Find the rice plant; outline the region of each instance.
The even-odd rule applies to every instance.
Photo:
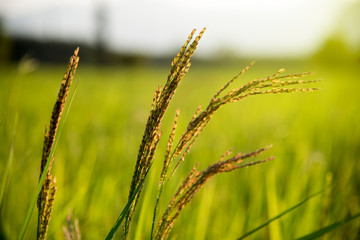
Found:
[[[37,204],[38,210],[38,218],[37,239],[46,239],[47,230],[48,228],[51,216],[57,188],[56,183],[56,177],[51,174],[51,169],[54,158],[53,156],[50,156],[55,140],[60,120],[62,115],[69,90],[71,84],[77,68],[79,60],[78,54],[79,48],[75,50],[74,55],[70,59],[69,65],[67,70],[63,78],[58,95],[52,113],[49,127],[45,129],[45,133],[42,157],[41,162],[40,175],[39,179],[40,179],[45,170],[45,166],[49,160],[49,166],[46,172],[46,178],[39,195]]]
[[[51,217],[57,188],[56,183],[56,177],[51,174],[51,169],[54,158],[54,152],[61,130],[62,125],[59,126],[60,121],[62,116],[69,90],[71,84],[77,68],[79,60],[78,53],[80,48],[76,48],[74,54],[70,59],[66,73],[64,75],[52,113],[49,126],[45,128],[45,132],[42,156],[41,160],[39,181],[35,195],[29,207],[21,230],[17,239],[23,239],[37,198],[38,217],[37,234],[37,239],[46,239],[48,229]]]
[[[312,83],[320,80],[303,80],[302,78],[313,74],[308,72],[297,74],[281,75],[285,70],[281,69],[270,76],[263,78],[253,80],[239,87],[226,92],[227,88],[254,65],[253,61],[237,75],[223,86],[220,89],[211,99],[207,107],[201,112],[201,105],[194,114],[186,129],[174,147],[174,138],[179,115],[179,111],[176,112],[174,123],[169,138],[160,176],[158,192],[154,209],[154,213],[152,225],[151,238],[160,239],[166,239],[169,235],[175,221],[184,207],[188,204],[207,181],[216,174],[233,171],[233,170],[269,161],[272,157],[266,159],[240,164],[245,160],[249,158],[253,158],[269,148],[267,147],[257,150],[247,154],[238,153],[234,156],[223,160],[233,152],[231,151],[226,152],[221,159],[202,171],[197,170],[198,163],[184,180],[172,198],[165,211],[159,221],[155,231],[155,225],[159,202],[164,187],[189,152],[197,139],[209,122],[215,113],[223,106],[229,103],[236,102],[253,95],[304,92],[318,90],[318,88],[299,88],[291,87],[292,85]],[[140,147],[129,193],[129,199],[135,194],[134,190],[140,186],[140,190],[136,193],[135,200],[132,204],[127,214],[124,227],[124,233],[125,239],[129,232],[130,225],[141,191],[141,187],[140,183],[145,180],[146,174],[154,159],[161,133],[160,129],[162,120],[170,102],[184,76],[188,72],[191,65],[190,60],[205,30],[205,27],[191,43],[191,41],[195,33],[194,29],[172,62],[170,72],[164,87],[159,86],[154,95],[150,113]],[[175,165],[170,174],[168,171],[171,163],[175,161]]]
[[[260,160],[250,160],[268,150],[272,146],[267,146],[248,153],[234,153],[233,149],[226,152],[219,159],[202,170],[197,169],[200,163],[196,163],[169,200],[164,211],[160,213],[159,207],[163,191],[189,153],[203,131],[218,110],[227,104],[238,102],[248,97],[256,95],[301,92],[311,92],[319,89],[314,87],[304,88],[296,85],[314,83],[320,80],[305,80],[304,78],[310,76],[312,72],[307,72],[296,74],[284,74],[285,69],[280,69],[271,75],[246,82],[239,87],[230,88],[254,66],[255,62],[251,62],[246,66],[234,77],[216,91],[205,108],[199,106],[179,139],[174,139],[179,119],[180,110],[176,111],[170,135],[169,135],[161,172],[159,178],[158,188],[151,225],[150,239],[168,239],[176,221],[182,211],[191,201],[205,184],[215,175],[267,162],[275,158],[273,156],[264,158]],[[106,238],[111,240],[119,227],[123,224],[123,236],[126,240],[129,236],[131,224],[143,187],[154,160],[162,134],[161,128],[164,116],[175,93],[184,77],[188,72],[191,65],[190,61],[206,29],[204,27],[194,39],[195,28],[190,34],[171,64],[170,71],[164,86],[159,86],[155,92],[137,157],[129,191],[128,201]],[[55,176],[51,175],[51,169],[54,158],[53,154],[59,134],[59,125],[69,90],[71,84],[79,62],[78,48],[70,59],[67,71],[64,76],[52,114],[49,127],[45,129],[45,137],[41,162],[39,183],[36,193],[38,216],[37,239],[46,239],[47,233],[57,189]],[[78,220],[73,221],[71,214],[67,217],[67,227],[63,228],[65,239],[81,239],[79,224]],[[35,201],[33,201],[30,207],[18,239],[23,239]],[[273,221],[291,210],[285,212],[270,221]]]
[[[62,115],[69,90],[71,84],[77,68],[79,60],[78,53],[80,48],[77,48],[74,53],[70,60],[67,70],[63,78],[58,95],[52,113],[49,127],[45,129],[45,133],[42,157],[41,162],[40,175],[39,179],[41,179],[42,173],[46,172],[46,178],[39,195],[37,203],[38,211],[38,218],[37,239],[46,239],[47,231],[49,224],[51,216],[57,188],[56,183],[56,177],[51,174],[51,170],[52,164],[54,157],[49,155],[53,148],[60,120]],[[49,160],[49,168],[45,171],[45,167]]]

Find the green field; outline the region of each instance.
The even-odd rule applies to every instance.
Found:
[[[168,186],[160,203],[161,214],[177,187],[197,161],[201,170],[219,159],[222,154],[231,148],[244,153],[273,144],[273,148],[257,159],[263,159],[273,155],[277,158],[267,163],[216,176],[208,182],[191,203],[184,209],[176,223],[171,235],[171,239],[235,239],[318,191],[326,189],[323,193],[252,235],[249,239],[294,239],[323,228],[360,212],[360,63],[345,64],[283,63],[260,62],[233,85],[239,86],[256,77],[266,77],[284,66],[291,73],[317,71],[310,78],[324,80],[311,86],[320,87],[321,91],[276,95],[252,96],[240,102],[228,105],[218,111],[202,134]],[[104,239],[126,203],[137,154],[155,89],[165,83],[169,67],[104,67],[82,66],[81,61],[74,80],[79,84],[56,151],[52,172],[57,178],[58,189],[47,239],[63,239],[62,227],[69,209],[79,221],[83,239]],[[26,74],[19,74],[15,67],[0,67],[0,176],[7,176],[0,218],[0,239],[16,239],[38,181],[44,131],[50,117],[60,83],[67,66],[65,62],[63,66],[50,66],[40,65],[36,70]],[[176,138],[180,136],[199,104],[205,106],[220,87],[240,71],[247,64],[243,62],[221,66],[201,64],[197,66],[196,61],[178,89],[165,117],[162,127],[163,136],[142,194],[131,230],[130,239],[149,239],[153,209],[162,162],[175,111],[178,107],[181,113]],[[329,232],[324,239],[358,239],[360,235],[360,220],[357,218]],[[37,212],[34,211],[25,239],[34,239],[36,235]],[[4,175],[11,150],[14,154],[8,174]],[[16,131],[13,149],[11,145],[14,129]]]

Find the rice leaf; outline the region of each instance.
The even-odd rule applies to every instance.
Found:
[[[340,227],[344,224],[357,218],[360,217],[360,212],[356,214],[345,219],[341,221],[336,222],[323,228],[311,233],[299,238],[296,239],[299,240],[308,240],[317,238],[322,236],[326,234],[331,231],[335,230],[336,228]]]
[[[114,236],[115,232],[117,231],[125,217],[128,213],[129,212],[134,201],[136,196],[142,187],[146,178],[147,175],[152,165],[152,163],[151,163],[143,178],[140,183],[137,187],[133,193],[130,197],[127,203],[120,214],[109,233],[105,239],[106,240],[111,240]]]
[[[50,161],[53,157],[56,147],[62,131],[63,126],[69,111],[72,102],[76,92],[78,84],[77,84],[73,92],[70,97],[70,102],[63,119],[60,123],[58,129],[57,134],[54,141],[54,147],[52,148],[43,172],[40,179],[36,189],[35,193],[29,206],[22,226],[19,235],[17,239],[21,240],[24,238],[30,219],[38,198],[40,192],[44,183],[46,177],[51,161]]]
[[[238,240],[244,239],[245,238],[259,230],[268,225],[272,222],[280,218],[286,214],[294,210],[299,207],[305,203],[309,200],[322,193],[326,190],[324,189],[307,197],[302,201],[291,207],[282,212],[276,216],[270,219],[264,223],[252,230],[244,234],[244,235],[237,239]]]
[[[8,160],[6,166],[1,185],[0,194],[0,210],[2,209],[3,205],[3,201],[5,193],[6,184],[7,184],[8,177],[12,163],[13,159],[14,151],[14,147],[16,131],[17,123],[18,119],[18,115],[16,113],[15,117],[15,121],[14,126],[11,143]],[[0,126],[1,128],[2,122],[2,121],[1,121]]]

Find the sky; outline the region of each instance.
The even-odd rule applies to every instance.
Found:
[[[133,53],[142,53],[160,55],[170,54],[176,52],[194,27],[199,31],[204,27],[208,28],[198,48],[199,55],[230,54],[247,56],[290,57],[300,57],[313,53],[332,34],[345,10],[350,4],[360,0],[220,0],[184,0],[180,1],[166,0],[49,0],[0,0],[0,16],[2,17],[6,34],[20,36],[25,36],[43,40],[61,40],[85,42],[91,44],[95,44],[99,23],[98,19],[102,19],[101,30],[104,41],[110,49]],[[102,9],[103,17],[98,17],[98,9]]]

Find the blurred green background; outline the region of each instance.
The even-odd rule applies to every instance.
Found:
[[[162,127],[163,136],[136,212],[132,226],[130,239],[149,239],[153,209],[162,162],[175,111],[179,108],[181,113],[175,141],[181,136],[198,105],[206,106],[213,95],[251,60],[256,60],[256,65],[232,86],[237,87],[251,80],[268,76],[282,68],[286,68],[286,74],[313,71],[317,73],[309,78],[324,80],[311,86],[320,87],[321,91],[302,93],[256,96],[226,106],[217,112],[168,186],[160,203],[160,216],[182,180],[196,163],[200,162],[199,169],[203,169],[220,158],[223,153],[234,146],[236,152],[246,153],[271,144],[273,148],[258,158],[277,157],[271,162],[213,177],[184,210],[175,224],[171,239],[234,239],[301,201],[313,193],[326,189],[323,193],[253,235],[248,239],[295,239],[358,213],[360,209],[360,93],[360,57],[359,22],[355,22],[360,4],[356,3],[347,9],[332,32],[312,53],[305,56],[262,56],[257,53],[255,57],[238,56],[228,49],[213,55],[195,56],[191,69],[179,87],[165,117]],[[139,53],[134,54],[114,52],[101,45],[80,45],[80,62],[71,91],[79,84],[56,151],[53,172],[57,179],[58,189],[47,239],[63,239],[62,226],[66,225],[65,217],[70,209],[79,221],[83,239],[101,239],[105,237],[126,203],[137,154],[155,89],[165,83],[172,58],[168,55],[155,56]],[[0,165],[1,186],[0,239],[16,239],[38,181],[44,130],[49,120],[68,58],[78,43],[71,42],[51,44],[32,39],[22,42],[6,33],[0,37]],[[360,221],[356,218],[331,232],[322,239],[360,239]],[[37,212],[34,211],[25,239],[34,239],[36,234]],[[199,46],[206,44],[207,38],[203,38]],[[181,43],[186,39],[178,39]]]
[[[287,239],[298,237],[359,212],[359,161],[360,117],[358,110],[360,99],[359,93],[359,62],[345,62],[332,65],[309,61],[305,63],[287,63],[259,61],[243,78],[237,82],[237,86],[254,78],[270,75],[279,67],[286,67],[289,74],[308,70],[316,70],[315,78],[321,77],[323,81],[317,84],[321,92],[257,96],[225,107],[216,114],[173,179],[161,204],[162,211],[181,180],[197,161],[201,169],[219,159],[220,155],[232,147],[244,153],[271,144],[275,146],[263,158],[273,155],[277,158],[271,162],[216,177],[210,181],[181,215],[175,226],[174,235],[181,239],[233,239],[300,201],[310,194],[331,186],[327,191],[258,233],[257,239],[269,238],[278,239],[277,234]],[[81,62],[75,78],[79,85],[56,152],[53,173],[57,177],[58,189],[49,234],[50,239],[61,239],[63,226],[69,207],[79,220],[84,239],[99,239],[105,236],[125,204],[136,157],[154,90],[165,81],[168,71],[167,67],[130,67],[122,68],[81,66]],[[1,95],[1,172],[4,173],[11,146],[12,132],[16,130],[13,160],[8,177],[1,212],[1,224],[2,236],[6,239],[13,239],[18,232],[38,180],[44,128],[48,123],[51,111],[65,66],[41,66],[31,73],[20,74],[15,67],[2,68]],[[178,90],[165,118],[162,128],[164,137],[169,134],[175,109],[180,108],[181,112],[177,137],[181,134],[199,103],[204,106],[221,85],[234,76],[245,64],[240,63],[218,66],[196,66],[196,61]],[[160,169],[166,142],[162,140],[134,221],[132,237],[147,238],[151,227],[151,219]],[[355,239],[359,233],[360,223],[355,220],[329,234],[330,239]],[[27,234],[27,239],[33,239],[36,227],[35,212]],[[15,114],[18,118],[16,127],[14,119]]]

